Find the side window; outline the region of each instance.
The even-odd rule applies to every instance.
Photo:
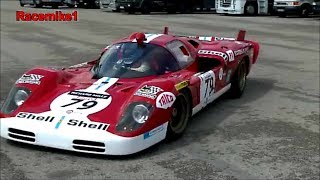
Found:
[[[170,42],[166,45],[169,50],[174,55],[177,60],[179,64],[180,68],[184,68],[191,64],[194,61],[191,56],[190,53],[183,43],[177,40],[175,40]]]

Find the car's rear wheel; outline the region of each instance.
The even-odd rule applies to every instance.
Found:
[[[166,139],[166,140],[171,141],[175,140],[182,136],[182,135],[185,131],[188,123],[188,121],[191,116],[191,109],[192,111],[190,97],[188,92],[186,91],[182,91],[176,98],[176,99],[173,105],[172,113],[171,118],[168,124]]]
[[[247,80],[247,73],[248,71],[247,66],[245,60],[241,61],[232,79],[231,83],[231,87],[229,93],[231,98],[240,98],[242,95],[245,89]]]

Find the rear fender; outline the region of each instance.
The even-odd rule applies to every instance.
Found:
[[[260,46],[258,42],[246,40],[243,42],[246,42],[252,44],[253,48],[252,65],[253,64],[255,64],[257,60],[260,50]]]

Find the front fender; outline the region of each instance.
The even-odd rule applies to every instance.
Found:
[[[175,88],[175,84],[174,80],[166,79],[155,79],[157,80],[148,81],[143,83],[134,90],[133,89],[131,97],[127,100],[126,107],[122,108],[124,113],[130,104],[136,102],[147,102],[153,106],[152,114],[149,118],[141,128],[133,132],[129,133],[119,133],[119,135],[128,136],[136,136],[147,132],[169,121],[171,117],[172,111],[172,107],[173,102],[170,101],[173,99],[166,99],[163,102],[169,103],[172,106],[168,107],[157,106],[157,101],[158,103],[165,94],[170,94],[174,97],[173,101],[178,93]],[[168,98],[167,96],[163,98]]]
[[[31,93],[24,103],[12,112],[10,114],[6,114],[6,116],[14,116],[24,105],[28,103],[35,97],[42,97],[47,93],[51,91],[55,88],[56,88],[57,84],[63,81],[64,73],[63,75],[64,72],[46,68],[40,67],[36,67],[24,73],[15,83],[13,87],[21,88],[25,88],[31,91]],[[11,101],[13,97],[7,97],[5,101]]]

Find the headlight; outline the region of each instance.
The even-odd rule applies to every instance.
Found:
[[[153,108],[154,107],[150,104],[143,102],[134,102],[129,105],[124,113],[121,118],[119,122],[116,127],[116,130],[119,132],[131,132],[138,129],[139,128],[150,118]]]
[[[149,108],[142,104],[140,104],[135,106],[134,107],[132,111],[132,116],[134,120],[138,123],[144,123],[148,120],[150,113]]]
[[[19,106],[23,104],[28,97],[29,95],[27,91],[22,89],[21,89],[17,91],[14,97],[14,101],[17,106]]]
[[[32,92],[28,89],[24,87],[13,87],[9,93],[9,94],[4,103],[1,109],[1,110],[4,114],[8,114],[14,111],[15,110],[25,102],[31,93]]]

